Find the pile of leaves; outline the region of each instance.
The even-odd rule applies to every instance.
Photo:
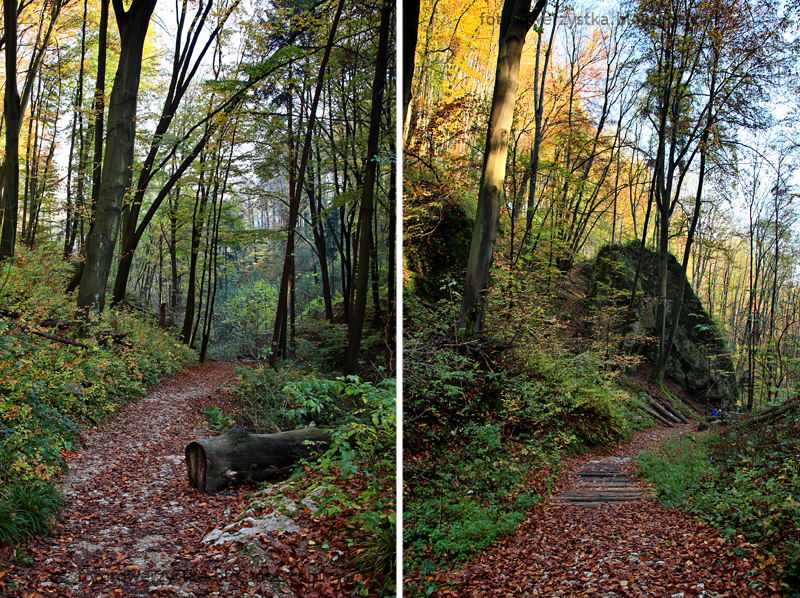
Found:
[[[779,584],[771,575],[759,570],[746,557],[734,555],[746,542],[742,536],[724,539],[709,525],[649,501],[639,501],[590,509],[569,505],[547,505],[534,509],[514,534],[497,543],[463,568],[442,575],[438,580],[441,589],[434,596],[466,597],[492,594],[546,596],[589,596],[599,598],[611,594],[628,597],[648,596],[667,598],[682,593],[686,596],[733,596],[744,598],[779,598]]]

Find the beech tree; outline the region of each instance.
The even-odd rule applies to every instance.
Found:
[[[546,0],[539,0],[531,10],[531,0],[506,0],[503,7],[499,37],[499,50],[491,108],[488,125],[475,224],[471,242],[458,325],[459,337],[470,338],[482,335],[485,317],[486,295],[494,252],[494,247],[504,194],[504,184],[510,131],[513,117],[519,78],[521,56],[527,33],[546,5]]]
[[[96,218],[87,241],[85,269],[80,284],[77,301],[79,317],[87,322],[92,314],[101,314],[105,303],[105,291],[118,234],[124,196],[131,184],[136,122],[136,112],[144,43],[151,16],[155,6],[155,0],[134,0],[126,12],[122,0],[111,0],[121,38],[119,63],[109,103],[106,146],[102,168]]]
[[[378,164],[378,147],[380,134],[382,110],[390,48],[388,43],[393,3],[384,0],[381,10],[379,37],[375,67],[375,74],[372,86],[373,91],[367,149],[366,165],[359,215],[359,225],[360,229],[355,303],[348,325],[348,345],[344,368],[345,375],[356,374],[358,370],[358,358],[364,322],[370,272],[370,262],[374,241],[372,228],[373,224],[375,187]]]

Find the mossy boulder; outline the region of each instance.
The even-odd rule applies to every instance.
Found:
[[[405,279],[414,293],[427,300],[434,302],[449,296],[448,282],[455,280],[463,283],[474,223],[474,219],[466,213],[454,191],[445,184],[426,181],[416,181],[414,192],[407,192],[404,202],[403,258]]]
[[[723,406],[734,403],[739,398],[733,361],[719,329],[704,307],[687,280],[674,343],[668,360],[665,375],[680,388],[693,393],[713,406]],[[640,252],[640,243],[637,241],[626,245],[607,245],[600,250],[593,264],[589,292],[590,302],[596,309],[615,301],[619,305],[626,305],[629,300]],[[657,329],[658,254],[645,248],[641,273],[637,285],[637,301],[633,321],[627,324],[627,334],[652,338],[654,342],[630,341],[625,344],[628,350],[641,353],[651,361],[655,358]],[[672,305],[677,289],[681,268],[676,258],[670,254],[667,261],[667,329],[672,325]]]

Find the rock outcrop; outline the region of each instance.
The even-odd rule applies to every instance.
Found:
[[[685,287],[676,336],[667,364],[665,375],[679,387],[694,394],[700,399],[716,407],[732,405],[739,398],[734,363],[718,328],[687,281]],[[639,256],[640,244],[636,242],[624,246],[612,245],[603,247],[596,258],[592,269],[589,293],[591,303],[598,308],[605,306],[616,297],[617,304],[627,305],[632,287]],[[657,309],[658,255],[646,248],[637,288],[637,301],[635,315],[626,332],[628,336],[657,338]],[[667,328],[672,324],[672,305],[681,273],[680,265],[674,256],[668,255],[667,299]],[[642,354],[651,361],[655,358],[656,342],[626,341],[626,349]]]

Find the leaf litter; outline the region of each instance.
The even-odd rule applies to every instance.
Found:
[[[211,362],[185,371],[155,387],[141,401],[128,404],[118,414],[90,430],[82,437],[85,447],[68,455],[69,472],[60,484],[65,503],[52,536],[38,538],[16,554],[10,547],[0,550],[0,595],[21,598],[39,598],[49,596],[106,598],[129,596],[167,597],[238,596],[288,597],[349,596],[365,579],[343,568],[347,545],[340,532],[358,533],[345,517],[316,517],[303,501],[302,482],[283,486],[283,495],[303,506],[295,511],[290,528],[261,534],[250,544],[240,542],[202,543],[203,538],[215,529],[228,527],[248,507],[253,488],[239,487],[204,496],[188,483],[183,449],[190,440],[214,435],[204,428],[203,410],[211,406],[233,409],[225,390],[235,377],[236,363]]]
[[[596,508],[585,508],[562,502],[544,501],[536,505],[513,533],[501,539],[467,563],[427,579],[439,588],[431,595],[440,597],[527,596],[615,598],[631,597],[676,598],[780,598],[785,595],[775,577],[760,567],[752,546],[741,535],[724,538],[711,526],[679,511],[665,507],[652,500],[637,500],[630,502],[602,504]],[[585,455],[565,460],[563,475],[556,482],[552,495],[557,495],[574,483],[576,473],[592,462],[614,460],[628,473],[633,473],[637,453],[661,444],[668,438],[690,432],[692,425],[677,425],[672,429],[659,427],[639,433],[629,442],[604,455]]]

